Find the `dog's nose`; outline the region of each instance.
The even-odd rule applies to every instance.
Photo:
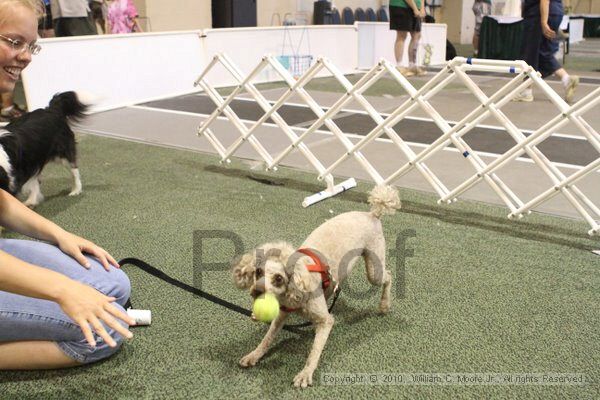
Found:
[[[257,280],[252,291],[251,295],[255,298],[265,293],[265,279],[266,278],[262,277],[258,280]]]

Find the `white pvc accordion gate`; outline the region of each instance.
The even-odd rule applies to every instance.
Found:
[[[333,173],[350,156],[358,162],[376,184],[391,184],[412,170],[418,171],[440,197],[438,203],[451,203],[461,194],[481,181],[486,182],[510,210],[508,218],[521,218],[533,208],[561,193],[590,226],[589,235],[600,233],[600,210],[575,184],[584,177],[600,169],[600,135],[582,118],[583,114],[600,103],[600,87],[573,105],[568,105],[526,62],[455,58],[418,90],[388,61],[382,60],[353,84],[327,59],[321,57],[303,74],[295,79],[273,56],[265,56],[246,77],[225,54],[218,54],[207,66],[194,84],[203,89],[217,107],[198,129],[198,135],[204,135],[220,156],[222,162],[227,162],[244,142],[248,142],[265,162],[267,170],[275,170],[280,162],[296,148],[318,173],[318,179],[326,181],[327,189],[303,200],[304,207],[354,186],[354,178],[335,185]],[[571,123],[579,129],[587,141],[598,152],[599,158],[567,177],[536,147],[567,123]],[[532,86],[538,87],[556,107],[558,114],[531,134],[525,135],[500,109],[523,90]],[[552,187],[524,203],[495,172],[524,153],[552,180]],[[481,121],[493,116],[515,141],[515,146],[487,165],[462,137]],[[428,101],[455,79],[459,81],[473,94],[480,104],[454,126],[450,125]],[[443,134],[418,154],[394,131],[393,127],[418,107],[429,115]],[[426,164],[427,159],[449,146],[453,145],[473,167],[474,174],[454,189],[448,189]],[[391,76],[411,97],[384,118],[364,97],[363,93],[385,75]],[[362,153],[362,149],[384,133],[409,161],[384,178]],[[333,118],[352,100],[356,100],[377,125],[356,143],[352,142],[336,124]],[[329,166],[325,166],[304,143],[305,139],[324,124],[344,147],[345,153]],[[333,75],[346,91],[327,111],[319,105],[304,88],[323,68]],[[277,112],[293,94],[299,95],[318,118],[299,136]],[[271,155],[254,135],[258,128],[270,118],[291,142],[280,154]],[[274,70],[289,87],[272,105],[251,82],[267,68]],[[247,91],[264,111],[262,117],[248,127],[243,123],[229,105],[241,91]],[[515,76],[491,96],[487,96],[466,73],[470,71],[509,73]],[[222,65],[239,84],[225,99],[207,80],[207,74],[218,64]],[[240,137],[226,148],[209,127],[222,113],[239,131]]]

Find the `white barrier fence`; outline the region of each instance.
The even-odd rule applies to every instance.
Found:
[[[214,57],[196,81],[218,107],[200,126],[197,134],[205,136],[221,157],[221,162],[227,162],[244,142],[248,142],[265,162],[267,170],[274,170],[294,149],[298,149],[318,173],[318,179],[326,181],[327,189],[304,200],[304,207],[334,195],[356,184],[352,179],[336,185],[332,173],[348,158],[353,157],[362,167],[376,184],[391,184],[412,170],[418,171],[440,197],[438,203],[450,203],[481,180],[486,182],[510,210],[508,218],[521,218],[533,208],[561,193],[591,227],[589,235],[600,233],[600,209],[574,184],[584,177],[600,169],[600,157],[570,176],[566,176],[536,146],[569,122],[578,128],[593,148],[600,154],[600,135],[582,118],[583,114],[600,103],[600,87],[573,105],[568,105],[526,62],[455,58],[428,82],[418,90],[387,60],[382,60],[353,84],[327,59],[321,57],[302,76],[294,77],[273,56],[265,56],[246,77],[225,54],[219,54]],[[531,134],[525,135],[500,109],[523,90],[532,86],[538,87],[557,108],[559,114]],[[550,188],[527,202],[523,202],[495,172],[522,154],[526,154],[553,181]],[[482,121],[493,116],[515,141],[515,145],[494,161],[487,165],[462,137]],[[455,80],[460,81],[481,103],[454,126],[450,125],[430,103],[430,99]],[[450,145],[458,149],[475,170],[474,175],[450,191],[425,163],[432,156]],[[396,133],[393,127],[417,108],[428,114],[443,134],[418,154]],[[408,162],[387,177],[383,177],[360,150],[384,133],[389,137],[398,150],[408,158]],[[364,98],[363,93],[384,76],[391,76],[411,97],[385,118]],[[334,118],[351,99],[360,104],[377,125],[358,142],[354,144],[335,123]],[[305,139],[324,124],[345,148],[345,153],[330,165],[326,167],[304,143]],[[345,92],[326,112],[303,87],[323,70],[327,70],[345,88]],[[298,136],[277,112],[293,94],[299,95],[318,118]],[[289,88],[274,104],[269,103],[251,81],[266,68],[273,68]],[[257,128],[263,124],[271,118],[288,138],[291,144],[278,154],[272,156],[255,136]],[[243,91],[249,93],[264,111],[264,115],[248,128],[228,105]],[[469,70],[514,74],[512,79],[491,96],[487,96],[468,75]],[[223,98],[207,80],[207,76],[216,65],[224,67],[237,82],[237,86],[229,96]],[[240,131],[240,137],[226,148],[209,127],[222,114]]]
[[[59,92],[73,90],[93,93],[98,99],[91,111],[97,112],[145,102],[187,94],[194,91],[190,84],[215,54],[223,52],[228,53],[240,69],[248,71],[263,54],[289,55],[296,54],[315,56],[324,54],[346,73],[354,72],[357,67],[371,68],[381,56],[392,57],[395,31],[389,31],[389,24],[358,22],[353,25],[324,25],[269,27],[225,28],[188,31],[83,36],[39,39],[43,49],[23,72],[23,81],[28,110],[46,107],[53,95]],[[423,24],[420,53],[425,52],[425,45],[431,52],[429,63],[439,65],[445,61],[446,26],[442,24]],[[227,86],[235,83],[228,74],[216,72],[211,78],[214,86]],[[265,82],[274,80],[277,75],[267,69],[256,79]]]

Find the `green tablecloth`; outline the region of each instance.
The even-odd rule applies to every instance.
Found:
[[[500,23],[494,18],[485,16],[483,19],[480,34],[478,56],[480,58],[506,60],[516,60],[521,58],[520,54],[522,41],[523,29],[523,20],[510,23]]]

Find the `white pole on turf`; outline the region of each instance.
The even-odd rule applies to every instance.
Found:
[[[320,192],[307,197],[302,201],[302,206],[306,208],[318,202],[334,196],[345,191],[350,189],[356,187],[356,182],[354,178],[350,178],[334,186],[332,190],[327,189]]]

